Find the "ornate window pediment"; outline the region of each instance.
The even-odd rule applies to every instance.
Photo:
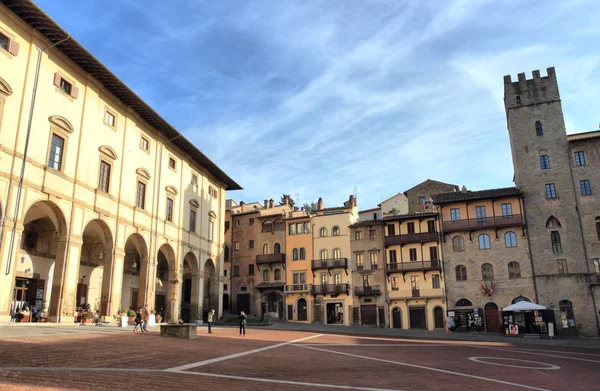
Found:
[[[150,174],[146,169],[142,168],[138,168],[136,171],[137,174],[145,179],[149,180],[151,178]]]
[[[208,214],[210,216],[208,217],[214,218],[218,217],[217,216],[215,212],[211,210]]]
[[[74,129],[74,128],[70,122],[64,117],[60,116],[51,116],[50,115],[49,120],[52,124],[69,133],[73,133]]]
[[[177,190],[174,186],[170,185],[169,185],[165,187],[165,190],[169,193],[170,193],[174,195],[178,195],[178,191]]]
[[[198,208],[200,205],[198,201],[194,199],[193,199],[189,201],[190,205],[193,207]]]
[[[99,152],[105,155],[114,160],[116,160],[118,157],[114,149],[108,146],[104,145],[104,146],[99,147]]]
[[[4,80],[1,76],[0,78],[0,93],[3,93],[7,95],[11,95],[13,93],[12,89],[6,80]]]

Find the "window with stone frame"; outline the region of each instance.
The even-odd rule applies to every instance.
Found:
[[[466,281],[467,279],[467,270],[466,266],[462,265],[459,265],[455,267],[456,282],[457,281]]]
[[[357,271],[362,271],[364,266],[363,265],[363,254],[356,254],[356,265]]]
[[[362,231],[358,230],[353,233],[355,233],[354,238],[356,240],[362,240]]]
[[[562,253],[562,248],[560,234],[558,231],[551,231],[551,239],[552,249],[554,253]]]
[[[489,235],[485,234],[482,234],[478,236],[479,248],[481,250],[487,250],[491,248],[491,244]]]
[[[369,254],[371,266],[371,270],[377,270],[378,266],[378,254],[374,252],[370,253]]]
[[[432,288],[434,289],[438,289],[441,287],[440,280],[440,275],[438,274],[436,274],[432,276]]]
[[[575,153],[574,151],[575,165],[577,166],[581,166],[586,165],[585,154],[583,151],[576,151]]]
[[[482,279],[485,281],[490,281],[494,279],[493,267],[490,263],[486,263],[481,266],[482,275]]]
[[[281,270],[279,269],[275,269],[274,274],[274,281],[280,281],[281,279]]]
[[[269,282],[270,280],[270,273],[268,269],[267,269],[263,271],[263,281],[265,282]]]
[[[598,240],[600,240],[600,222],[596,222],[596,228]]]
[[[301,260],[305,260],[306,258],[306,252],[304,248],[303,247],[299,249],[299,259]]]
[[[240,243],[239,241],[235,241],[234,244],[234,250],[239,250],[240,248]]]
[[[593,260],[594,266],[594,273],[598,275],[600,275],[600,259],[595,259]]]
[[[542,121],[536,121],[535,124],[536,136],[543,136],[543,128],[541,122]]]
[[[508,264],[508,269],[509,279],[521,278],[521,274],[520,265],[518,262],[513,261]]]
[[[516,247],[517,247],[517,237],[515,233],[511,231],[507,232],[506,232],[504,236],[505,240],[505,247],[509,248]]]
[[[254,275],[254,269],[255,265],[254,264],[250,264],[249,266],[248,264],[248,275]]]
[[[296,248],[295,247],[292,251],[292,260],[298,260],[298,249]]]
[[[166,221],[173,222],[174,204],[174,200],[171,198],[167,197],[166,214]]]
[[[399,289],[399,278],[397,277],[391,277],[390,281],[391,283],[391,290],[394,291],[398,291]]]
[[[192,209],[190,209],[190,215],[189,228],[190,232],[196,232],[196,210]]]
[[[581,195],[583,196],[587,196],[592,194],[590,182],[589,180],[580,180],[580,185]]]
[[[254,247],[254,240],[250,239],[249,242],[249,249],[253,249]]]
[[[553,183],[547,183],[549,184],[545,184],[546,192],[546,198],[550,199],[554,199],[558,196],[556,196],[556,191],[555,184]]]
[[[547,155],[541,155],[540,158],[540,164],[541,170],[546,170],[550,169],[550,164],[549,159]]]
[[[462,236],[456,236],[452,238],[453,250],[455,252],[460,252],[464,251],[464,240]]]
[[[369,239],[371,240],[376,239],[376,230],[374,229],[370,229],[369,232]]]

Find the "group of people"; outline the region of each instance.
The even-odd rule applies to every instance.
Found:
[[[134,326],[133,333],[137,332],[138,326],[143,334],[145,332],[147,333],[148,332],[147,328],[150,315],[147,304],[143,306],[145,307],[139,309],[136,313],[136,316],[134,322]]]
[[[240,314],[239,318],[240,336],[244,336],[245,338],[246,333],[246,329],[247,317],[244,311],[241,311]],[[214,318],[215,310],[213,309],[208,313],[208,317],[207,321],[208,325],[208,333],[212,333],[212,324],[214,320]]]

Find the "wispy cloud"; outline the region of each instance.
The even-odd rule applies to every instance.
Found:
[[[360,206],[371,207],[384,198],[428,178],[479,188],[511,185],[512,167],[502,100],[502,75],[556,66],[568,131],[586,131],[597,127],[600,90],[600,56],[595,49],[600,35],[597,23],[600,13],[593,0],[563,2],[479,1],[424,2],[383,0],[365,2],[335,1],[219,2],[187,0],[146,2],[117,0],[107,13],[103,2],[70,1],[68,5],[42,0],[38,3],[218,164],[245,187],[244,191],[229,195],[237,199],[260,200],[296,191],[304,202],[323,196],[327,205],[340,205],[357,186]]]

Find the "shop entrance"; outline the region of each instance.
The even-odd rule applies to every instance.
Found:
[[[426,325],[425,308],[421,307],[413,307],[409,309],[410,319],[410,329],[426,329],[427,327]]]
[[[434,326],[436,329],[440,329],[444,328],[444,322],[443,311],[441,307],[436,307],[434,310]]]
[[[339,302],[337,303],[328,303],[326,307],[327,315],[327,324],[344,324],[343,303]]]
[[[484,308],[487,330],[489,332],[494,332],[499,333],[503,332],[503,328],[500,319],[499,312],[498,308],[496,304],[492,302],[486,304]]]
[[[299,299],[297,303],[297,311],[298,321],[307,321],[307,303],[305,299]]]
[[[402,327],[401,312],[399,308],[397,307],[393,309],[392,314],[392,320],[393,328],[397,328],[401,329]]]
[[[361,305],[360,307],[361,313],[362,325],[376,326],[377,324],[377,318],[376,313],[377,315],[376,305]]]

